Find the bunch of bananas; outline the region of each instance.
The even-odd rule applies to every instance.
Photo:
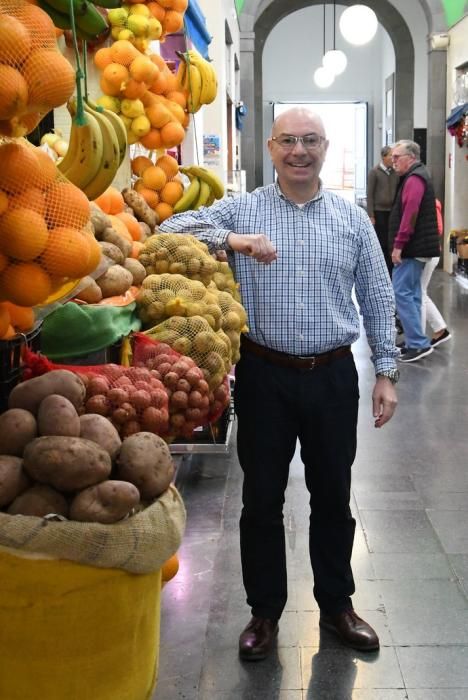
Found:
[[[174,206],[174,214],[190,210],[197,210],[203,206],[211,206],[215,200],[221,199],[224,195],[224,186],[221,180],[213,171],[201,166],[192,165],[187,167],[181,167],[179,170],[189,178],[190,182],[184,193]]]
[[[67,108],[72,118],[68,150],[65,156],[57,165],[61,173],[71,182],[82,190],[90,200],[96,199],[110,186],[126,154],[127,146],[127,136],[125,127],[119,116],[109,110],[84,102],[84,115],[79,115],[75,98],[67,103]]]
[[[177,76],[180,87],[188,92],[187,107],[189,112],[194,113],[198,111],[202,105],[210,104],[214,101],[217,95],[218,85],[216,73],[210,62],[206,61],[195,49],[191,49],[183,53],[178,51],[177,54],[181,60],[177,72]]]
[[[104,38],[109,34],[110,30],[109,26],[105,18],[94,5],[107,8],[114,8],[120,6],[122,0],[96,0],[96,2],[90,2],[87,0],[38,0],[38,6],[49,15],[55,26],[60,29],[67,30],[72,29],[71,16],[72,9],[74,15],[76,31],[78,38],[89,41],[94,41],[98,39]]]

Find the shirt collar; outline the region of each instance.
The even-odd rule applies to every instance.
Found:
[[[323,182],[319,178],[319,187],[314,197],[306,202],[302,203],[304,205],[322,198],[323,196]],[[278,196],[287,201],[290,201],[298,207],[297,203],[293,202],[283,193],[279,185],[278,180],[275,183],[276,192]]]
[[[386,174],[390,174],[392,170],[392,168],[390,167],[387,168],[384,164],[383,162],[380,162],[379,166]]]

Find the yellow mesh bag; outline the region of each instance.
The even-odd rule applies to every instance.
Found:
[[[54,108],[64,104],[72,96],[75,86],[75,71],[71,64],[58,50],[54,25],[51,19],[41,8],[21,0],[2,0],[0,19],[0,83],[1,87],[0,100],[0,134],[8,136],[23,136],[31,132],[37,125],[44,115]]]
[[[147,274],[161,274],[166,273],[179,274],[193,280],[200,281],[206,286],[212,282],[214,275],[218,269],[218,262],[209,254],[207,246],[190,234],[163,234],[159,233],[147,239],[145,247],[140,254],[139,259],[145,267]]]
[[[90,210],[89,201],[82,191],[66,180],[57,169],[53,160],[42,150],[33,146],[23,139],[0,139],[0,294],[3,299],[24,307],[33,307],[51,304],[72,291],[80,279],[93,272],[101,261],[101,250],[89,228],[90,222]]]
[[[174,316],[145,332],[152,338],[168,344],[172,348],[184,348],[177,351],[191,358],[202,371],[210,389],[215,390],[223,381],[224,377],[231,367],[231,346],[228,336],[222,331],[214,331],[206,320],[199,316],[187,318],[178,316]]]
[[[221,329],[222,312],[216,298],[217,290],[210,291],[200,282],[189,279],[179,274],[167,274],[149,274],[143,282],[137,301],[140,317],[146,325],[152,325],[173,316],[191,317],[196,316],[203,316],[214,330]],[[178,351],[183,353],[183,347],[180,351],[176,346]]]
[[[227,292],[216,290],[212,290],[216,296],[222,314],[221,321],[221,328],[228,338],[231,344],[231,358],[232,364],[236,364],[240,358],[240,335],[247,330],[247,315],[244,307]]]
[[[228,262],[224,261],[217,261],[217,269],[213,276],[213,279],[209,286],[210,287],[215,286],[218,290],[229,293],[236,301],[241,302],[241,297],[239,291],[239,284],[236,282]]]

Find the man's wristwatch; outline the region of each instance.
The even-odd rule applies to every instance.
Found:
[[[397,369],[390,369],[388,370],[384,370],[376,374],[376,377],[385,377],[389,379],[392,383],[392,384],[396,384],[399,380],[400,376],[400,371]]]

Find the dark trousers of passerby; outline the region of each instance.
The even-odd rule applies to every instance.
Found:
[[[389,211],[374,211],[375,224],[374,227],[380,244],[384,255],[387,268],[391,277],[393,268],[393,264],[391,258],[391,252],[389,251],[388,230],[389,217],[390,213]]]
[[[355,457],[359,393],[357,374],[352,354],[311,370],[279,367],[266,360],[243,351],[236,368],[235,407],[238,419],[237,445],[240,465],[244,473],[243,492],[243,507],[240,522],[240,534],[243,580],[248,602],[254,616],[279,619],[287,600],[287,572],[283,507],[290,466],[299,440],[305,472],[305,483],[310,494],[309,552],[314,576],[314,595],[321,609],[330,614],[352,607],[350,597],[355,590],[351,564],[355,525],[350,509],[351,467]]]

